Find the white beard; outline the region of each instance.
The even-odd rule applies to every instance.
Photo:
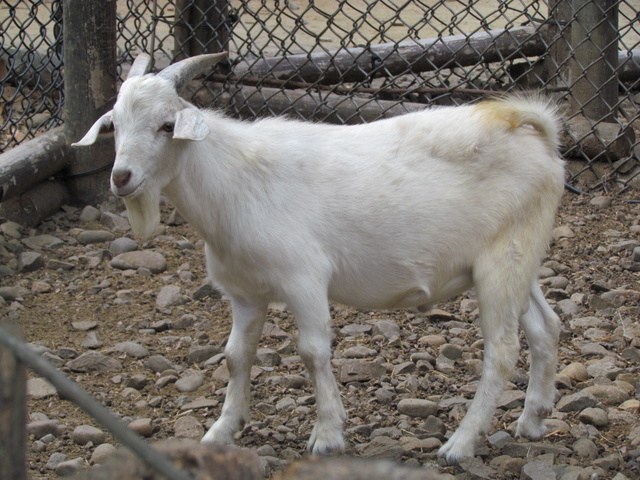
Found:
[[[153,189],[149,189],[133,198],[123,199],[128,213],[128,218],[132,228],[133,234],[147,240],[155,232],[160,223],[160,192]]]

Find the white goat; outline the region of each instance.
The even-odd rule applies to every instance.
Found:
[[[538,287],[536,273],[546,249],[563,186],[563,163],[557,154],[558,118],[548,102],[534,97],[513,96],[469,106],[436,108],[362,125],[336,126],[273,118],[248,123],[228,118],[214,111],[201,111],[178,96],[185,84],[197,74],[206,72],[226,54],[197,56],[172,65],[156,75],[144,75],[150,57],[139,55],[122,87],[113,110],[102,116],[77,145],[92,145],[102,128],[115,127],[116,158],[111,178],[111,190],[125,201],[134,233],[147,236],[158,226],[160,193],[165,194],[205,241],[208,275],[223,288],[233,307],[233,327],[225,350],[230,378],[221,415],[202,441],[231,443],[249,415],[250,371],[270,301],[284,301],[295,316],[299,330],[299,350],[315,388],[318,419],[308,442],[309,451],[321,453],[344,449],[343,426],[346,416],[331,368],[331,324],[329,300],[372,310],[431,305],[475,287],[480,311],[480,323],[484,337],[484,368],[475,397],[461,425],[439,452],[451,463],[473,454],[478,436],[489,429],[497,402],[519,356],[518,323],[523,327],[530,347],[531,372],[524,410],[517,424],[517,435],[538,439],[545,431],[543,419],[553,408],[559,321]]]

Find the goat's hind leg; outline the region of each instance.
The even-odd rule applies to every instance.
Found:
[[[230,375],[225,398],[220,417],[203,437],[202,442],[212,442],[233,444],[234,436],[243,426],[249,417],[250,393],[250,370],[253,363],[266,316],[268,303],[263,301],[249,302],[238,299],[232,299],[233,324],[230,336],[225,349],[226,360]]]
[[[439,452],[451,464],[457,463],[461,458],[474,455],[476,445],[481,435],[489,431],[497,404],[507,382],[515,367],[519,352],[518,327],[518,319],[525,309],[531,276],[526,272],[525,267],[514,262],[510,251],[505,249],[488,252],[485,256],[478,261],[474,269],[474,283],[476,287],[480,312],[480,324],[484,338],[484,351],[483,370],[477,391],[467,413],[458,428]],[[527,277],[524,282],[525,272]]]
[[[557,365],[557,355],[559,331],[559,318],[547,303],[539,286],[535,282],[531,290],[530,308],[521,318],[520,322],[522,326],[529,344],[530,354],[530,375],[524,410],[517,423],[516,435],[532,439],[542,438],[546,430],[544,420],[551,412],[554,404],[555,388],[555,376]]]

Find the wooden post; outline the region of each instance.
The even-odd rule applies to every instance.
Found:
[[[215,53],[228,50],[231,27],[229,16],[228,0],[177,0],[175,10],[175,32],[174,61],[180,60],[192,56],[205,53]]]
[[[82,138],[88,129],[98,117],[111,107],[116,97],[116,0],[64,0],[64,36],[65,90],[65,130],[69,142],[75,142]],[[86,173],[114,162],[113,140],[91,146],[73,149],[73,156],[67,172],[69,176],[68,185],[73,202],[81,204],[95,204],[105,199],[108,194],[108,170],[98,175],[86,175]]]
[[[571,0],[553,0],[549,2],[549,19],[543,27],[543,35],[549,48],[543,62],[543,69],[540,75],[546,86],[555,87],[568,87],[571,83],[571,50],[570,46],[571,38],[571,16],[572,12],[571,5]]]
[[[8,480],[27,480],[26,458],[26,375],[24,366],[13,354],[10,349],[0,345],[0,478]]]
[[[618,62],[618,2],[614,0],[572,0],[573,18],[571,33],[571,44],[574,55],[572,66],[572,77],[575,81],[571,86],[570,102],[574,113],[582,112],[587,118],[600,121],[615,121],[618,98],[616,69]]]

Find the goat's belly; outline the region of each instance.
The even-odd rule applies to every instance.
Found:
[[[363,309],[390,309],[427,306],[446,300],[467,290],[471,287],[471,275],[465,273],[453,277],[443,284],[437,285],[427,282],[410,283],[402,285],[395,283],[377,283],[373,280],[360,282],[355,281],[349,282],[334,282],[330,285],[329,292],[330,299],[339,303]]]

